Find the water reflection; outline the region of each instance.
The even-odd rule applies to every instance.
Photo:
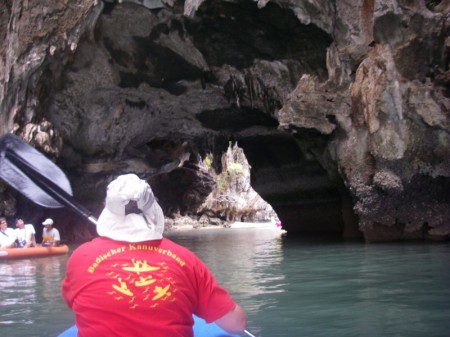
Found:
[[[34,322],[29,318],[31,311],[31,307],[30,305],[36,302],[36,278],[32,276],[36,274],[36,266],[28,260],[21,263],[15,261],[10,263],[3,263],[0,267],[0,276],[2,287],[2,291],[0,301],[1,310],[2,314],[0,320],[0,325],[17,323],[26,324],[31,324]],[[16,316],[20,318],[16,322],[15,320]]]
[[[261,308],[256,323],[265,335],[288,336],[418,336],[448,336],[450,324],[446,317],[450,317],[450,277],[449,258],[450,248],[449,244],[437,245],[420,244],[416,245],[389,244],[381,245],[352,244],[286,239],[283,248],[284,260],[279,273],[286,275],[285,291],[274,295],[274,303]]]
[[[3,336],[16,336],[27,337],[50,336],[39,329],[46,326],[54,324],[54,317],[60,315],[60,312],[66,310],[65,306],[62,302],[59,289],[59,284],[63,276],[65,268],[66,256],[13,260],[0,262],[0,325]],[[57,328],[59,332],[62,328]]]
[[[267,307],[277,307],[279,303],[276,294],[286,292],[286,274],[281,270],[284,262],[283,243],[283,236],[280,231],[268,229],[242,228],[221,230],[212,229],[208,230],[170,233],[170,238],[194,251],[208,266],[220,284],[230,292],[235,300],[243,306],[249,315],[250,323],[249,329],[254,333],[259,334],[264,323],[259,321],[260,313]]]
[[[249,318],[249,330],[261,337],[294,337],[298,336],[319,337],[399,336],[418,337],[448,337],[450,329],[450,272],[449,264],[450,244],[387,244],[371,245],[315,240],[295,239],[270,230],[244,229],[193,230],[168,233],[170,238],[194,251],[209,267],[218,280],[247,311]],[[73,323],[73,316],[62,300],[59,289],[64,272],[67,255],[49,258],[11,261],[0,261],[0,328],[1,336],[16,337],[50,337],[55,336]]]
[[[443,324],[439,317],[444,318],[437,310],[442,300],[450,300],[450,276],[440,272],[438,269],[448,264],[448,251],[445,246],[420,244],[399,245],[387,244],[380,249],[373,246],[365,246],[359,262],[359,267],[352,283],[355,292],[353,302],[357,313],[355,325],[360,333],[366,334],[370,331],[383,336],[393,332],[410,336],[430,336],[430,323],[435,319]],[[445,256],[446,262],[441,259]],[[444,275],[444,280],[439,280]],[[449,307],[447,305],[447,315]]]

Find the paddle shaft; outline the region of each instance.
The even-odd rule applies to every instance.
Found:
[[[252,334],[252,333],[247,330],[244,330],[243,332],[250,337],[256,337],[256,336]]]
[[[33,182],[53,198],[64,206],[71,209],[83,217],[89,220],[92,224],[96,225],[97,222],[90,212],[80,204],[73,200],[72,196],[55,184],[49,179],[43,175],[33,167],[27,162],[17,155],[10,149],[6,149],[5,154],[6,158],[17,167],[31,179],[33,180]]]

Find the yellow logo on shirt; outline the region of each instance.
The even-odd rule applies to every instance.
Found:
[[[115,300],[124,300],[129,302],[130,308],[134,309],[141,305],[145,305],[152,308],[156,307],[160,301],[175,301],[173,295],[176,291],[175,283],[172,278],[165,276],[169,268],[164,261],[156,265],[150,265],[146,260],[138,260],[132,259],[131,262],[120,265],[116,263],[110,266],[113,271],[106,274],[113,279],[112,289],[108,294],[114,297]]]

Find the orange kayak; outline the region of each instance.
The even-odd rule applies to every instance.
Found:
[[[42,247],[20,248],[12,248],[0,249],[0,260],[9,259],[31,258],[38,257],[43,257],[50,256],[67,254],[70,248],[66,245],[61,245],[54,247]]]

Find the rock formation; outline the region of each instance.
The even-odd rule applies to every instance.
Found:
[[[96,212],[100,209],[105,186],[117,173],[134,172],[150,181],[167,213],[179,211],[181,203],[188,213],[197,208],[208,196],[211,177],[198,168],[200,163],[209,153],[214,154],[212,165],[219,174],[222,167],[220,160],[230,141],[243,149],[250,165],[252,186],[275,210],[289,233],[332,235],[376,241],[449,238],[450,230],[450,186],[449,59],[449,1],[401,0],[310,1],[264,0],[221,1],[217,0],[88,0],[32,1],[4,0],[0,8],[0,133],[15,132],[46,153],[62,167],[73,182],[75,197]]]

